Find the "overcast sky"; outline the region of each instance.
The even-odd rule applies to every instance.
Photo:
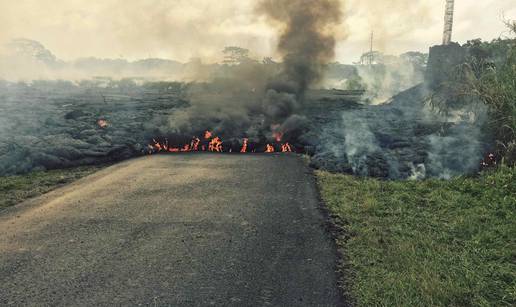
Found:
[[[254,10],[256,0],[0,0],[0,42],[20,37],[38,40],[60,58],[67,60],[88,56],[134,59],[149,57],[160,57],[186,61],[194,57],[201,57],[209,61],[219,61],[222,48],[227,45],[236,45],[248,48],[257,56],[274,55],[276,34]],[[342,0],[345,15],[339,36],[336,60],[345,63],[356,61],[362,52],[368,50],[370,32],[375,32],[375,48],[388,53],[397,54],[411,50],[427,51],[429,46],[441,43],[445,0]],[[516,19],[516,0],[457,0],[453,40],[461,42],[474,38],[491,39],[507,34],[502,21],[504,15],[506,19]]]

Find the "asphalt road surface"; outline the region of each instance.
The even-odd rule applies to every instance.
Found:
[[[342,305],[337,283],[335,246],[325,228],[325,221],[319,209],[317,193],[312,176],[299,157],[292,155],[238,155],[186,154],[182,155],[157,155],[123,162],[38,198],[0,212],[0,305],[119,306],[335,306]]]

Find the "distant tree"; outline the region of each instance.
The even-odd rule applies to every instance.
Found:
[[[477,60],[480,61],[484,61],[488,59],[490,55],[490,51],[488,47],[488,43],[484,42],[480,39],[473,39],[473,40],[466,41],[468,42],[464,45],[464,47],[468,48],[469,54],[471,56]]]
[[[143,85],[143,88],[150,90],[158,91],[159,93],[172,92],[180,92],[184,85],[183,83],[174,81],[175,82],[163,81],[157,81],[153,82],[148,82]]]
[[[363,53],[360,59],[360,63],[363,64],[382,64],[383,62],[384,56],[381,52],[377,51],[373,51],[369,52]]]
[[[497,38],[489,42],[483,41],[480,39],[471,40],[462,46],[467,48],[469,56],[474,59],[478,62],[490,62],[499,65],[505,61],[508,56],[514,45],[515,40],[514,38],[506,39]]]
[[[250,60],[249,55],[249,50],[244,48],[233,46],[228,46],[223,49],[224,58],[223,63],[229,65],[238,65],[249,61]]]
[[[426,53],[419,52],[415,51],[410,51],[400,55],[400,58],[405,61],[413,64],[419,66],[426,66],[427,64],[429,55]]]
[[[504,22],[507,27],[509,30],[511,34],[516,34],[516,20],[505,20]]]
[[[399,63],[400,58],[398,56],[390,55],[382,55],[378,60],[378,64],[392,65],[395,64]]]
[[[273,65],[278,63],[276,62],[271,58],[273,57],[264,57],[262,61],[263,64],[268,65]]]

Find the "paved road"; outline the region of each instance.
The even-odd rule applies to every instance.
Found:
[[[186,155],[160,155],[128,161],[108,168],[68,186],[0,213],[0,305],[125,306],[145,305],[160,306],[340,306],[335,269],[336,262],[335,249],[324,227],[324,220],[318,208],[318,199],[313,180],[300,158],[293,155],[228,155],[190,154]]]

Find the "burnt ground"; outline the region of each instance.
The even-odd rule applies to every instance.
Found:
[[[0,215],[0,288],[0,305],[105,306],[119,305],[194,306],[334,306],[343,304],[337,286],[335,245],[325,230],[326,223],[318,207],[319,203],[313,177],[300,159],[294,155],[238,155],[204,154],[154,155],[127,161],[108,168],[68,186],[4,211]]]
[[[32,84],[18,83],[0,83],[0,175],[22,173],[35,170],[63,168],[89,164],[97,164],[125,159],[141,155],[153,138],[166,135],[170,129],[172,114],[189,105],[184,85],[158,88],[134,85],[125,88],[121,83],[103,87],[95,85],[79,85],[68,82],[39,81]],[[340,112],[349,108],[358,98],[358,94],[333,91],[314,91],[309,93],[309,107],[301,111],[309,118],[324,124],[340,116]],[[107,127],[101,129],[97,122],[101,119],[107,121]],[[201,127],[208,130],[213,127]]]
[[[313,144],[311,166],[339,173],[352,173],[358,175],[394,179],[421,179],[435,177],[444,178],[477,172],[484,154],[492,146],[491,139],[483,127],[487,117],[487,111],[481,103],[471,104],[454,110],[442,111],[431,102],[432,93],[424,83],[396,95],[382,105],[369,105],[357,104],[358,96],[346,95],[346,92],[332,91],[321,98],[311,100],[305,111],[313,126],[306,143]]]
[[[166,90],[150,89],[139,86],[124,88],[119,86],[103,87],[84,85],[77,86],[69,82],[40,81],[29,85],[22,83],[10,83],[0,84],[0,174],[22,173],[34,170],[63,168],[87,164],[99,164],[105,162],[121,160],[140,155],[148,140],[160,133],[160,128],[167,126],[168,116],[175,110],[188,104],[181,97],[181,91],[175,88]],[[98,124],[99,119],[107,120],[108,126],[102,129]]]
[[[164,83],[154,86],[138,85],[132,82],[129,87],[121,81],[103,86],[96,84],[74,84],[63,81],[37,81],[32,84],[16,83],[0,83],[0,175],[22,173],[34,170],[56,169],[88,164],[97,164],[122,160],[143,155],[153,138],[170,137],[181,111],[190,105],[189,84]],[[318,169],[391,179],[438,177],[444,178],[477,171],[483,154],[490,147],[481,132],[482,119],[472,120],[471,110],[463,110],[447,115],[439,114],[424,102],[431,93],[422,85],[396,95],[389,103],[377,106],[360,105],[361,92],[335,90],[313,90],[308,92],[302,107],[296,111],[307,119],[307,129],[293,140],[289,140],[299,152],[307,153],[312,157],[311,166]],[[247,114],[238,114],[238,119],[230,120],[234,114],[224,114],[217,106],[210,101],[232,99],[231,105],[245,104],[247,100],[258,99],[258,93],[242,92],[221,97],[223,90],[214,85],[200,84],[206,105],[212,107],[198,110],[202,118],[212,116],[216,119],[208,122],[197,121],[195,135],[218,125],[216,118],[221,117],[228,126],[221,130],[232,133],[236,139],[236,148],[240,148],[241,138],[246,137],[239,121]],[[260,123],[259,112],[255,110],[248,117]],[[103,128],[98,125],[98,120],[106,120],[107,126]],[[189,143],[192,137],[189,133],[182,138]],[[262,147],[269,141],[259,141]],[[480,107],[475,107],[481,113],[485,114]],[[218,135],[226,141],[226,136]]]

